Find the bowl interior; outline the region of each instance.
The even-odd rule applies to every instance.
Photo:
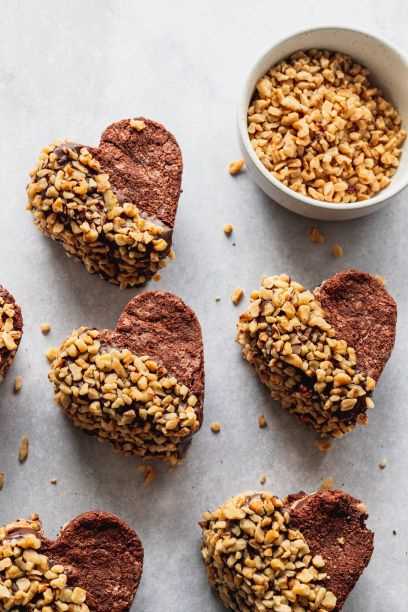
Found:
[[[406,151],[407,143],[405,143],[399,167],[389,186],[367,201],[350,204],[338,204],[322,203],[296,193],[282,185],[272,176],[258,159],[251,146],[247,131],[247,110],[257,82],[273,65],[297,51],[313,48],[325,49],[347,53],[360,63],[369,69],[372,82],[381,88],[386,98],[396,106],[402,119],[403,127],[408,128],[408,63],[404,56],[388,44],[370,34],[345,28],[327,27],[302,32],[289,37],[280,42],[262,56],[253,69],[246,83],[240,109],[240,127],[242,140],[248,149],[249,155],[264,175],[277,186],[301,201],[312,203],[320,207],[347,208],[367,206],[391,197],[408,184],[408,155]]]

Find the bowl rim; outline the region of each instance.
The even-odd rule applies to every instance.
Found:
[[[392,188],[392,179],[389,186],[381,191],[375,196],[361,202],[347,203],[337,203],[323,202],[301,194],[289,188],[271,174],[264,166],[255,153],[250,142],[247,127],[248,92],[252,87],[253,76],[259,67],[276,47],[290,40],[307,33],[331,30],[349,32],[368,37],[388,48],[397,55],[408,70],[408,56],[402,51],[394,46],[387,38],[367,31],[346,26],[327,25],[303,29],[290,33],[279,39],[261,54],[249,72],[245,80],[243,92],[239,101],[238,114],[238,127],[241,140],[250,159],[258,170],[268,182],[291,198],[302,204],[310,205],[318,209],[331,210],[358,210],[375,206],[393,197],[402,191],[408,184],[408,171],[399,185]],[[408,145],[404,143],[404,148]]]

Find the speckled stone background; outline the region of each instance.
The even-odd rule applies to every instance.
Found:
[[[236,132],[236,103],[245,76],[260,53],[284,34],[313,25],[345,24],[380,33],[408,52],[408,5],[400,0],[312,1],[273,2],[268,0],[142,2],[104,0],[40,1],[1,0],[0,9],[0,233],[0,282],[12,291],[23,308],[26,332],[15,363],[0,393],[0,470],[6,473],[7,483],[0,495],[0,523],[38,511],[50,536],[76,513],[96,508],[116,512],[138,530],[146,549],[145,573],[133,609],[145,612],[209,612],[222,610],[207,586],[200,560],[198,520],[202,511],[243,490],[257,488],[262,472],[268,475],[267,487],[280,496],[302,488],[313,491],[326,476],[366,501],[371,513],[369,524],[376,532],[375,557],[345,606],[346,612],[404,612],[408,609],[407,364],[408,321],[407,244],[406,228],[408,193],[401,193],[385,210],[369,218],[342,224],[319,224],[327,237],[326,246],[311,245],[306,234],[311,222],[288,213],[267,199],[244,173],[233,180],[226,171],[227,163],[239,156]],[[136,460],[123,458],[71,427],[53,405],[44,351],[82,323],[103,327],[113,325],[122,307],[135,292],[123,292],[88,274],[36,231],[25,208],[25,182],[40,148],[57,137],[69,137],[84,143],[96,144],[103,128],[114,120],[141,114],[164,122],[179,140],[185,159],[184,187],[175,235],[177,258],[150,287],[174,291],[196,310],[204,330],[207,372],[206,417],[202,431],[195,438],[185,463],[174,472],[163,469],[150,487],[144,488]],[[399,305],[398,337],[394,353],[376,393],[376,406],[367,429],[359,429],[324,456],[313,446],[314,436],[273,404],[240,355],[234,340],[236,318],[242,307],[235,308],[228,299],[233,288],[241,285],[249,294],[264,273],[288,272],[311,287],[337,270],[352,265],[384,276]],[[18,439],[27,432],[31,445],[29,460],[22,467],[17,462]],[[344,245],[345,258],[335,260],[329,253],[333,241]],[[24,377],[24,388],[19,396],[12,395],[12,381],[18,373]],[[229,221],[236,228],[233,239],[224,238],[222,226]],[[38,325],[47,320],[53,325],[49,338],[41,335]],[[212,420],[220,420],[223,430],[217,437],[208,430]],[[269,430],[259,430],[256,420],[261,413],[267,415]],[[377,466],[384,457],[389,462],[383,472]],[[48,483],[57,477],[57,487]]]

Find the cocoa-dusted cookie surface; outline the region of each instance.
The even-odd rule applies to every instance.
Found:
[[[231,498],[213,512],[205,512],[200,523],[202,530],[202,555],[207,571],[209,581],[227,608],[239,612],[256,612],[260,610],[281,610],[285,612],[312,611],[325,612],[341,610],[345,600],[369,561],[373,551],[373,535],[365,526],[366,510],[360,502],[341,491],[315,493],[309,496],[303,493],[282,500],[267,492],[248,492]]]
[[[14,359],[22,337],[23,331],[23,320],[21,310],[14,298],[9,291],[0,285],[0,383],[3,382],[4,378]]]
[[[157,291],[144,293],[132,299],[122,312],[115,330],[98,330],[84,327],[74,331],[58,349],[49,376],[55,390],[55,399],[75,425],[113,444],[120,452],[148,459],[162,459],[174,464],[183,456],[192,436],[201,426],[203,415],[204,385],[204,359],[200,324],[194,312],[178,297],[170,293]]]
[[[127,612],[132,603],[142,575],[143,565],[143,547],[137,534],[123,521],[113,514],[96,511],[82,514],[71,521],[63,528],[55,541],[47,539],[43,532],[41,522],[36,514],[28,520],[20,520],[0,528],[0,609],[2,602],[7,610],[41,610],[48,605],[47,610],[73,612]],[[21,567],[21,573],[15,576],[7,571],[14,563]]]
[[[113,283],[125,287],[141,286],[160,269],[173,254],[171,247],[172,235],[181,188],[182,166],[181,152],[175,138],[159,123],[143,118],[117,121],[103,132],[99,147],[94,148],[71,142],[59,142],[44,148],[31,175],[31,181],[27,188],[28,208],[33,214],[34,222],[45,235],[61,243],[68,255],[80,259],[90,273],[96,273]]]
[[[343,491],[334,490],[332,491],[321,491],[308,495],[303,492],[289,497],[288,500],[291,524],[303,533],[313,555],[321,555],[326,561],[326,566],[328,577],[325,582],[325,586],[336,594],[337,600],[336,611],[342,608],[347,597],[371,559],[374,548],[374,533],[365,527],[368,516],[366,506],[359,500],[354,498]]]
[[[252,293],[252,303],[239,319],[237,340],[241,344],[243,355],[255,368],[261,380],[271,391],[271,396],[304,423],[311,426],[323,436],[340,437],[359,424],[367,424],[367,410],[375,406],[371,396],[394,345],[397,310],[395,302],[378,279],[368,274],[352,269],[337,274],[326,281],[313,293],[287,275],[265,277],[259,290]]]

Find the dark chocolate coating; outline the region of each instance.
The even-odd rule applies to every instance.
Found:
[[[351,269],[337,273],[327,280],[316,290],[316,296],[320,301],[325,313],[326,320],[335,328],[337,339],[343,339],[357,351],[357,367],[376,380],[378,380],[394,346],[397,316],[397,307],[394,300],[379,280],[370,274]]]
[[[313,555],[321,555],[326,562],[325,570],[329,576],[323,585],[337,596],[336,612],[341,611],[346,599],[370,560],[374,549],[374,534],[366,527],[365,522],[368,517],[363,504],[343,491],[339,490],[320,491],[311,495],[302,492],[288,497],[291,527],[299,529],[305,538]],[[344,538],[344,544],[338,543],[338,538]]]
[[[143,118],[138,118],[147,125],[143,130],[139,131],[131,127],[130,120],[123,120],[113,123],[103,132],[99,146],[89,150],[101,164],[102,170],[108,174],[112,188],[120,201],[129,201],[136,205],[141,212],[152,218],[156,218],[173,230],[181,188],[181,181],[183,166],[181,151],[174,136],[160,123]]]
[[[92,612],[125,612],[129,610],[142,576],[144,552],[142,544],[137,534],[124,521],[110,513],[95,511],[85,513],[72,520],[63,528],[55,541],[48,540],[43,535],[41,552],[49,557],[52,564],[63,564],[68,577],[68,587],[79,586],[87,591],[86,603]]]
[[[6,303],[11,303],[15,305],[15,310],[14,327],[16,331],[23,331],[23,319],[20,306],[16,302],[14,296],[5,288],[0,285],[0,297],[3,298]],[[4,377],[12,364],[18,348],[11,352],[4,346],[0,348],[0,371]],[[21,341],[22,335],[21,338],[16,340],[15,341],[18,347]]]
[[[156,291],[142,293],[134,298],[127,304],[119,318],[115,331],[106,330],[103,335],[108,343],[119,348],[127,348],[138,355],[148,355],[163,365],[181,383],[185,384],[200,400],[197,406],[201,423],[203,415],[204,385],[205,380],[203,344],[200,324],[194,312],[177,296],[167,292]]]

